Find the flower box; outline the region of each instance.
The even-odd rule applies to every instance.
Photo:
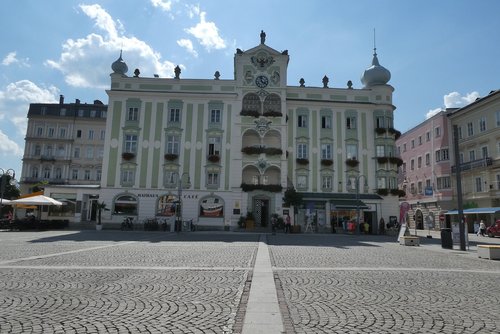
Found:
[[[297,158],[296,160],[297,164],[301,165],[305,165],[309,164],[309,160],[305,158]]]
[[[349,167],[353,167],[353,168],[358,166],[359,165],[359,161],[356,159],[348,159],[347,158],[346,163]]]
[[[331,159],[322,159],[321,161],[321,165],[325,166],[329,166],[333,165],[333,160]]]
[[[178,157],[178,155],[176,154],[165,154],[164,156],[165,160],[172,161],[176,160]]]
[[[131,152],[123,152],[122,154],[122,158],[125,160],[131,160],[135,158],[135,154]]]
[[[216,163],[220,161],[220,156],[218,155],[210,155],[206,158],[211,162]]]

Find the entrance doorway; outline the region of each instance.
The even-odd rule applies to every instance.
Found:
[[[267,199],[254,199],[254,215],[257,225],[258,226],[265,227],[269,226],[269,200]]]
[[[423,214],[421,210],[417,210],[415,214],[415,220],[416,228],[422,230],[424,229],[423,220]]]

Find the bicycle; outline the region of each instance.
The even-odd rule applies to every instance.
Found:
[[[134,229],[133,218],[134,217],[125,217],[122,223],[121,224],[121,229],[122,231],[127,230],[132,230]]]

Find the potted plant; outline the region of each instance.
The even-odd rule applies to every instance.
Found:
[[[346,161],[346,163],[348,166],[353,168],[358,166],[359,165],[359,161],[357,159],[353,158],[348,158]]]
[[[211,162],[214,163],[216,163],[220,161],[220,156],[216,154],[210,154],[212,155],[208,155],[207,159]]]
[[[168,153],[164,155],[165,160],[172,161],[176,160],[178,158],[178,154]]]
[[[123,152],[122,154],[122,158],[125,160],[131,160],[135,158],[135,154],[131,152]]]
[[[244,216],[240,216],[238,222],[238,227],[241,228],[245,228],[245,224],[246,218]]]
[[[96,230],[102,230],[102,211],[109,211],[109,209],[107,209],[107,206],[105,202],[104,201],[102,202],[97,202],[97,206],[98,214],[97,219]]]

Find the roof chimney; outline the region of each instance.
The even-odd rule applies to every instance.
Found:
[[[80,100],[78,99],[76,99],[75,102],[76,104],[80,104]]]
[[[62,95],[60,95],[59,104],[64,104],[64,96]]]

